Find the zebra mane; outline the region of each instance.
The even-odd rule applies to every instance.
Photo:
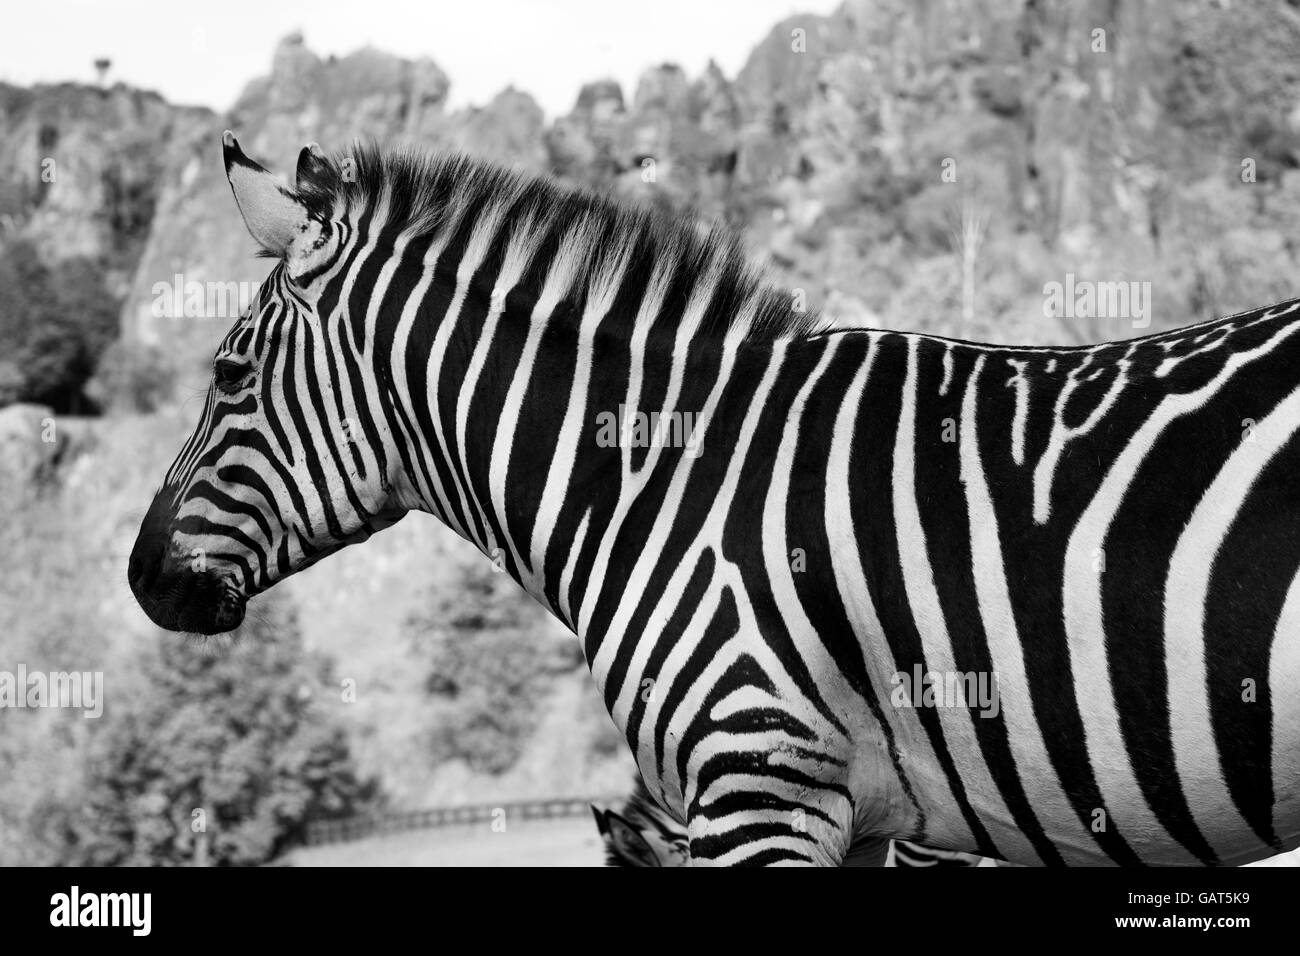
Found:
[[[483,258],[479,265],[517,270],[521,287],[539,295],[552,269],[560,270],[562,301],[579,304],[596,299],[607,310],[625,287],[645,290],[637,322],[653,323],[660,314],[682,316],[681,321],[696,323],[701,334],[737,335],[746,340],[792,339],[824,331],[830,326],[814,311],[796,311],[793,297],[752,264],[739,234],[719,223],[706,226],[688,212],[667,212],[644,204],[615,198],[456,153],[432,153],[410,147],[386,149],[360,143],[326,161],[300,166],[297,193],[313,215],[322,219],[347,217],[356,223],[369,214],[373,225],[408,241],[434,236],[450,245],[460,241]]]

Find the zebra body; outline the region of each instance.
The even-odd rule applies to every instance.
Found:
[[[1300,697],[1284,690],[1300,677],[1300,508],[1292,478],[1300,451],[1300,313],[1295,302],[1135,340],[1083,348],[1004,348],[894,332],[827,329],[753,274],[734,239],[462,159],[429,160],[361,149],[334,160],[305,148],[292,191],[247,158],[227,133],[226,171],[250,232],[276,263],[256,306],[222,342],[204,415],[149,509],[128,572],[140,605],[162,626],[211,633],[237,626],[249,596],[418,509],[434,514],[500,564],[579,637],[594,679],[656,802],[687,828],[692,863],[839,863],[864,841],[894,838],[1028,864],[1230,864],[1281,851],[1300,839]],[[997,686],[986,701],[953,695],[982,681]]]

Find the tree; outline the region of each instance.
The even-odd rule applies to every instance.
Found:
[[[9,365],[0,394],[12,400],[39,402],[53,407],[56,412],[75,413],[95,410],[82,391],[100,355],[117,334],[120,301],[105,288],[103,264],[80,256],[62,260],[53,271],[41,259],[32,243],[19,239],[0,248],[0,341],[4,341]]]
[[[510,768],[526,749],[556,674],[572,671],[584,665],[580,647],[571,636],[550,631],[543,611],[506,575],[481,562],[461,568],[457,587],[434,590],[428,613],[415,613],[406,624],[414,642],[428,658],[424,690],[436,706],[429,732],[434,763],[462,758],[472,770],[500,774]]]
[[[106,705],[101,736],[92,743],[86,797],[81,807],[65,814],[65,865],[185,865],[199,860],[219,865],[257,865],[302,842],[308,823],[360,813],[376,800],[375,784],[359,780],[342,727],[330,718],[328,701],[340,701],[340,692],[324,659],[304,653],[295,618],[281,605],[271,604],[270,616],[248,622],[231,648],[218,653],[202,641],[165,633],[140,663],[144,686],[133,693],[111,692],[106,674]]]

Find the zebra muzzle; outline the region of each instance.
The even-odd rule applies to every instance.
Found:
[[[178,559],[172,553],[173,536],[167,508],[159,503],[165,496],[160,494],[144,519],[132,550],[127,569],[128,582],[139,606],[155,624],[168,630],[204,634],[222,633],[238,627],[243,622],[246,598],[225,572],[184,559]]]

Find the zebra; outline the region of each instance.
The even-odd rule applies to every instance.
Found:
[[[218,346],[203,412],[146,512],[126,569],[137,603],[161,628],[207,635],[237,628],[251,596],[418,510],[433,514],[485,554],[577,635],[597,689],[655,798],[687,831],[691,865],[837,865],[890,838],[1029,865],[1229,865],[1294,848],[1300,838],[1300,697],[1280,691],[1300,679],[1300,509],[1293,479],[1300,457],[1300,302],[1292,301],[1131,340],[1064,348],[1001,346],[867,328],[838,328],[752,267],[737,234],[464,157],[358,145],[333,156],[305,146],[291,187],[248,158],[228,131],[223,137],[226,174],[248,231],[273,266],[253,305]]]
[[[605,850],[606,864],[610,866],[639,868],[676,867],[689,865],[689,848],[686,830],[675,818],[656,803],[641,777],[637,773],[632,791],[618,810],[601,808],[592,803],[591,808]]]
[[[975,855],[951,850],[938,850],[916,845],[905,841],[892,841],[890,862],[896,868],[969,868],[987,865],[995,865],[995,861],[990,861],[986,864],[981,858]]]
[[[669,813],[657,804],[638,773],[631,792],[618,810],[590,805],[605,851],[606,865],[633,868],[681,867],[690,864],[687,830]],[[901,841],[891,841],[889,854],[881,863],[899,868],[974,867],[981,865],[980,857],[955,851],[934,850]]]

